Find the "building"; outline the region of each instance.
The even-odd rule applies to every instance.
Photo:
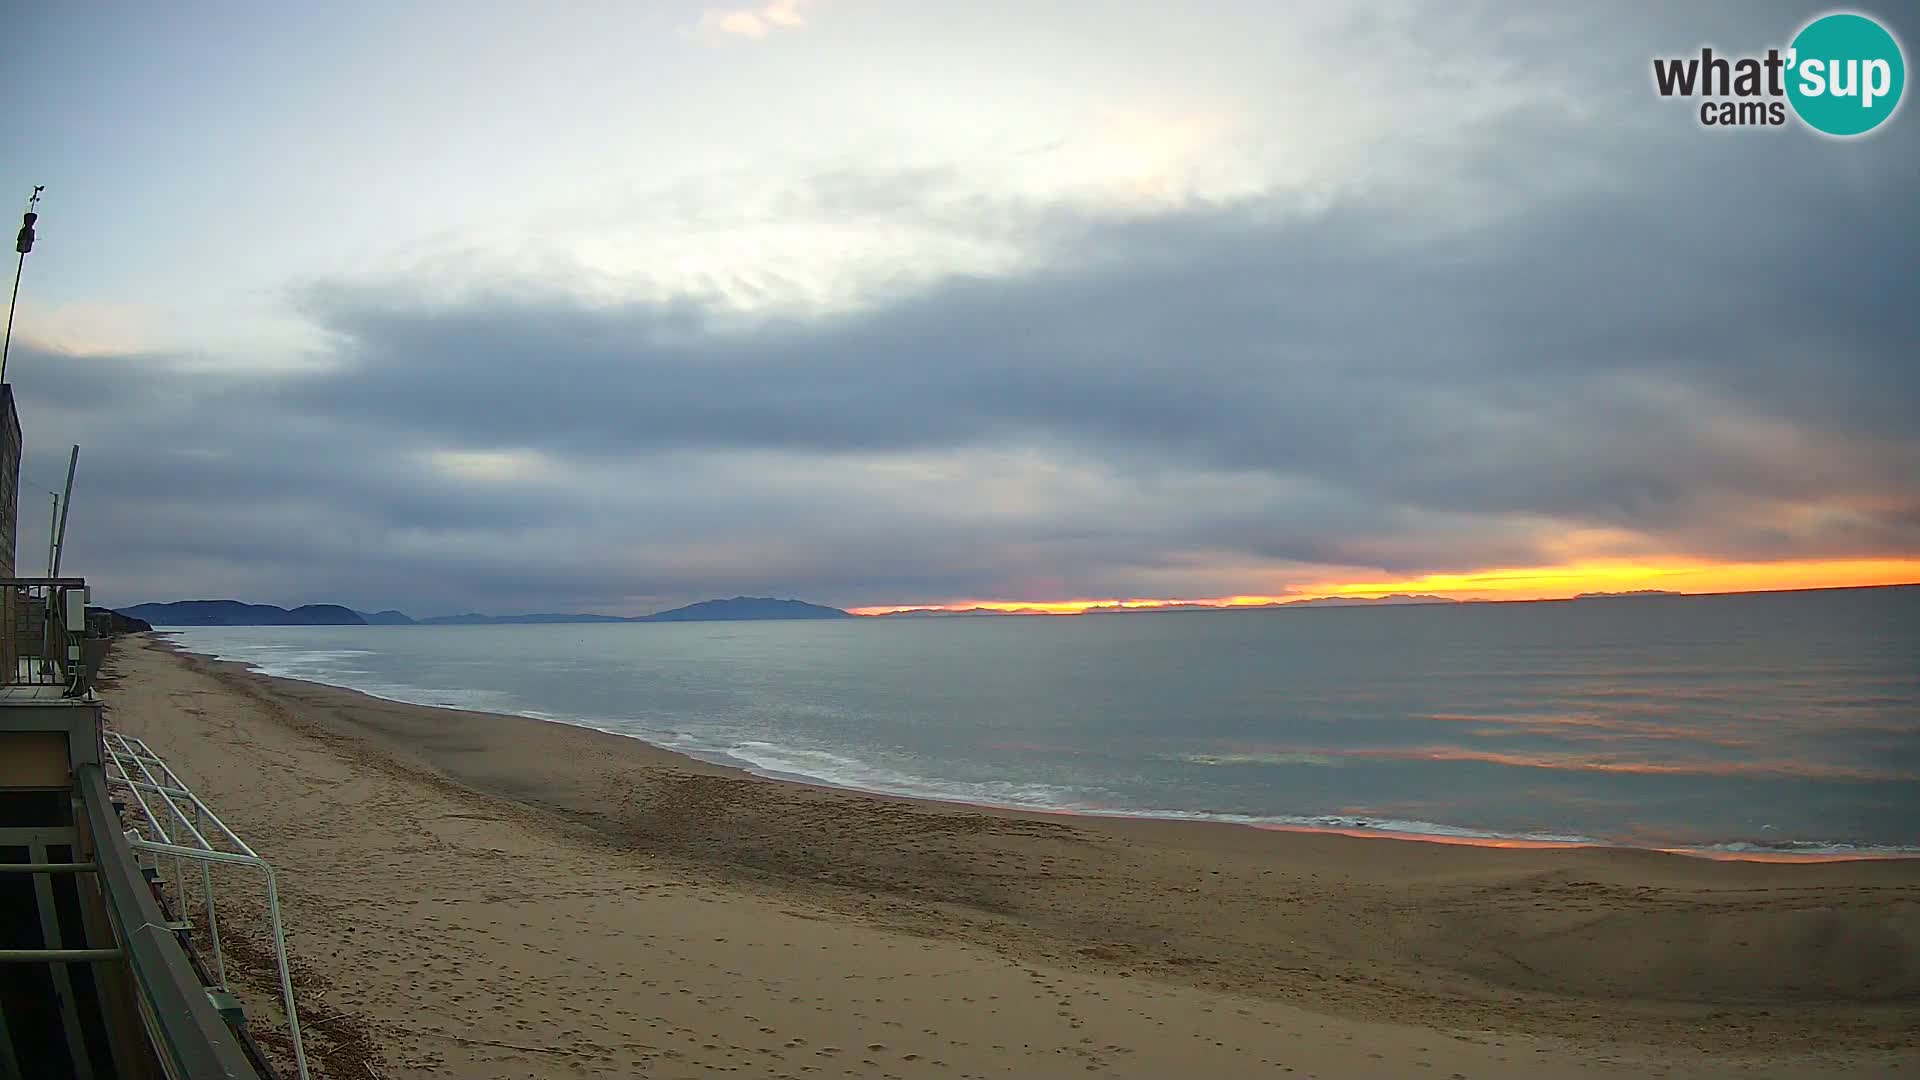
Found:
[[[21,431],[10,386],[0,386],[0,615],[0,1078],[63,1078],[257,1078],[274,1074],[251,1040],[232,997],[216,986],[192,948],[192,927],[174,917],[150,854],[144,866],[135,845],[159,846],[128,834],[121,813],[130,791],[145,811],[148,803],[127,773],[128,744],[104,732],[102,707],[91,680],[106,643],[88,632],[85,581],[15,576]]]

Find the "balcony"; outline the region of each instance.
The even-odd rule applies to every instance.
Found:
[[[92,680],[105,651],[106,640],[89,632],[86,610],[88,591],[83,578],[0,578],[0,681],[0,704],[19,702],[85,701],[91,698]]]
[[[160,876],[135,853],[155,846],[153,839],[130,837],[120,809],[129,797],[111,794],[108,785],[131,786],[123,767],[131,752],[122,741],[110,752],[92,679],[108,642],[88,630],[85,581],[77,578],[0,578],[0,1077],[255,1078],[272,1076],[237,1015],[224,1012],[230,995],[208,984],[191,949],[190,930],[168,906],[179,907],[180,890],[159,888]]]

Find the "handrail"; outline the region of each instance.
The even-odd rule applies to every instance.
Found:
[[[146,1027],[171,1076],[237,1080],[256,1080],[258,1075],[198,981],[137,867],[133,850],[117,828],[117,817],[108,794],[104,769],[91,763],[76,767],[75,782],[94,833],[99,865],[98,876],[111,921],[133,977]]]
[[[297,1071],[301,1080],[308,1080],[309,1073],[288,959],[276,877],[272,867],[213,812],[141,739],[104,729],[103,744],[111,769],[106,778],[128,791],[153,835],[145,839],[130,831],[128,847],[155,856],[169,856],[175,861],[174,884],[180,899],[180,918],[187,919],[186,878],[181,860],[199,862],[202,894],[219,987],[227,990],[223,947],[210,870],[211,864],[246,865],[262,871],[277,970]],[[181,836],[164,824],[146,795],[154,794]],[[208,831],[239,851],[221,851],[207,840]],[[212,827],[204,833],[195,821],[210,823]],[[144,779],[137,781],[129,770],[129,763]]]

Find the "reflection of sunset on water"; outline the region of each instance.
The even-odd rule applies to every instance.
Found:
[[[1206,763],[1224,763],[1286,760],[1297,764],[1335,764],[1342,759],[1480,763],[1517,768],[1578,772],[1640,774],[1658,776],[1788,777],[1849,782],[1897,782],[1920,781],[1920,775],[1899,771],[1792,760],[1650,760],[1625,754],[1583,754],[1484,750],[1461,746],[1332,747],[1295,744],[1274,745],[1237,743],[1231,758],[1208,758]],[[1673,732],[1673,739],[1695,739],[1691,733]],[[1511,733],[1488,729],[1488,736],[1501,737]]]

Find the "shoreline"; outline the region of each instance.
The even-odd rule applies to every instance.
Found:
[[[990,801],[912,791],[890,790],[760,767],[719,750],[705,752],[672,746],[633,732],[620,731],[579,720],[522,712],[500,712],[387,696],[350,685],[264,672],[249,663],[192,650],[173,636],[178,627],[150,631],[156,641],[203,662],[228,666],[250,677],[324,688],[391,704],[570,727],[634,741],[661,753],[766,781],[862,796],[1073,820],[1162,822],[1177,825],[1226,826],[1263,832],[1342,836],[1358,839],[1422,843],[1501,850],[1610,850],[1657,853],[1710,861],[1779,864],[1810,864],[1920,860],[1920,849],[1828,844],[1809,851],[1733,845],[1669,846],[1623,844],[1595,838],[1538,834],[1508,834],[1438,822],[1402,822],[1415,828],[1393,828],[1368,824],[1346,825],[1287,820],[1288,815],[1236,815],[1162,808],[1092,809]],[[1338,820],[1349,815],[1327,814],[1314,817]]]
[[[315,1030],[372,1033],[352,1045],[386,1045],[381,1076],[709,1075],[729,1068],[757,1075],[1173,1075],[1459,1073],[1476,1078],[1564,1075],[1794,1076],[1880,1073],[1920,1048],[1920,861],[1863,860],[1807,865],[1715,861],[1621,848],[1507,849],[974,807],[771,780],[574,724],[397,703],[192,655],[159,637],[117,644],[101,683],[112,727],[143,738],[279,872],[304,1014],[346,1018]],[[245,903],[221,894],[222,929],[249,926]],[[240,981],[251,1011],[271,1028],[272,997]]]

